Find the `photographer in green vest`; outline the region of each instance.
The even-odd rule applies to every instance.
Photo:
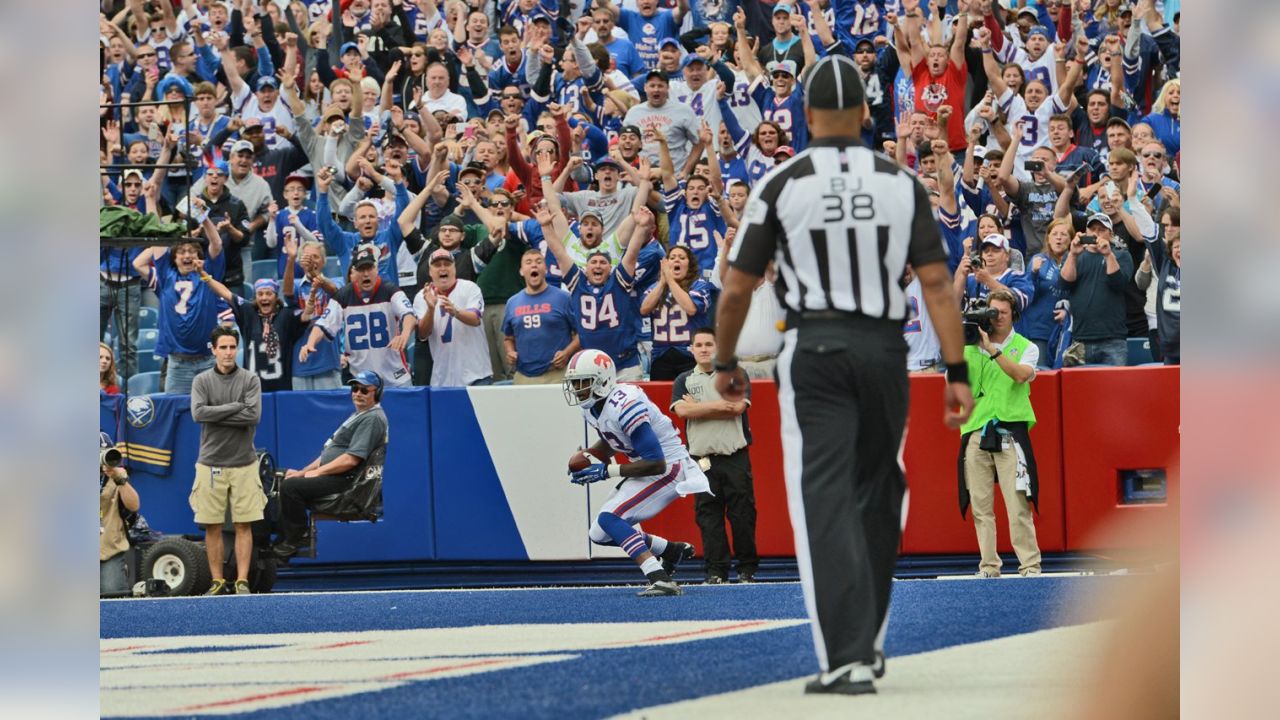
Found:
[[[975,405],[971,418],[963,425],[958,466],[961,517],[971,503],[981,557],[978,576],[991,578],[1000,576],[1002,562],[996,550],[996,526],[993,505],[995,485],[999,485],[1009,519],[1010,533],[1022,576],[1040,575],[1041,561],[1031,509],[1037,498],[1036,467],[1028,430],[1036,423],[1030,399],[1030,384],[1035,376],[1039,352],[1034,343],[1012,330],[1017,317],[1017,301],[1008,290],[996,290],[987,297],[987,310],[965,312],[966,358]]]

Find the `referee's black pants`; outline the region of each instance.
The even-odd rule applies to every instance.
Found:
[[[710,461],[710,468],[706,471],[711,493],[698,493],[695,497],[695,518],[701,532],[707,577],[716,576],[727,580],[730,564],[730,548],[726,534],[725,521],[727,515],[732,535],[733,554],[737,559],[738,576],[755,574],[759,564],[755,535],[757,515],[753,487],[749,450],[745,447],[731,454],[706,456]]]
[[[882,642],[901,530],[901,514],[906,485],[899,457],[907,417],[908,395],[905,346],[900,323],[852,316],[830,320],[790,319],[777,365],[785,476],[798,565],[820,666],[827,672],[854,662],[871,663]]]

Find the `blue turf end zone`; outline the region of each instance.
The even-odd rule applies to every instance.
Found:
[[[707,620],[785,620],[805,617],[802,593],[797,583],[769,583],[744,586],[688,586],[682,598],[636,599],[637,586],[563,589],[300,594],[102,602],[100,635],[104,639],[196,635],[236,635],[236,651],[271,645],[257,634],[460,628],[487,625],[562,623],[617,623]],[[541,718],[596,717],[799,677],[817,671],[809,627],[798,625],[672,644],[573,651],[573,658],[512,669],[409,683],[398,687],[297,705],[281,710],[258,710],[241,716],[330,718],[499,717]],[[1032,580],[896,582],[886,650],[891,658],[1095,619],[1073,616],[1082,598],[1124,578],[1041,578]],[[195,663],[217,663],[222,648],[193,647],[171,653],[191,652]],[[634,681],[639,675],[647,680],[640,689]]]

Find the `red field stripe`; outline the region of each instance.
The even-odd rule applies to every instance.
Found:
[[[365,641],[350,641],[319,646],[312,648],[314,650],[334,649],[353,646],[370,644],[374,641],[363,640]]]
[[[629,641],[620,641],[606,644],[606,646],[621,645],[638,645],[644,643],[654,642],[684,637],[688,637],[766,624],[768,621],[759,620],[733,624],[673,634],[656,636],[639,640]]]
[[[99,651],[103,654],[128,651],[132,650],[147,649],[153,646],[139,645],[128,646]]]
[[[239,698],[183,707],[168,712],[179,713],[212,708],[225,707],[262,700],[312,693],[330,688],[317,686],[303,686],[269,693],[258,694]]]
[[[500,659],[491,659],[422,670],[402,672],[384,676],[377,678],[377,680],[389,680],[428,675],[457,670],[499,664],[508,664],[514,661],[508,658],[502,658]]]

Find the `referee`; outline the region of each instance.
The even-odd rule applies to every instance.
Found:
[[[726,401],[742,398],[747,380],[733,355],[754,285],[772,259],[779,270],[776,288],[787,315],[784,345],[776,362],[785,476],[798,565],[821,673],[806,685],[806,693],[873,694],[873,679],[884,673],[883,638],[899,541],[906,484],[900,460],[908,408],[907,349],[902,332],[909,310],[899,281],[909,261],[921,281],[924,300],[937,331],[948,370],[943,419],[957,428],[972,410],[958,306],[952,290],[946,251],[922,184],[888,158],[860,145],[856,137],[867,107],[856,65],[847,57],[831,55],[814,64],[805,81],[805,113],[812,139],[807,149],[769,174],[751,192],[733,248],[718,311],[717,389]]]

